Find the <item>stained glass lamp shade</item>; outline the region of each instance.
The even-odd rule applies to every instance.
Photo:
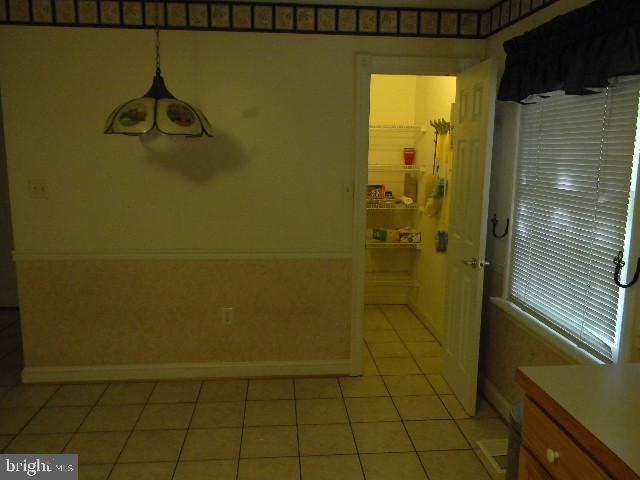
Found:
[[[186,102],[176,99],[168,90],[165,84],[159,68],[157,68],[151,88],[143,97],[128,101],[115,109],[108,118],[104,131],[107,134],[144,135],[155,129],[162,133],[169,135],[180,135],[188,137],[213,136],[211,124],[200,110]]]

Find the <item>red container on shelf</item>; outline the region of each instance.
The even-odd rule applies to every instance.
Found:
[[[409,148],[404,148],[403,155],[404,153],[404,164],[407,165],[413,165],[415,161],[415,156],[416,150],[415,148],[411,148],[407,147]]]

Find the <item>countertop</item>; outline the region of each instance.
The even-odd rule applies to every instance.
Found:
[[[521,367],[517,375],[518,383],[523,387],[527,395],[557,420],[574,439],[593,455],[595,459],[613,475],[618,478],[631,479],[640,478],[640,364],[623,364],[619,365]]]

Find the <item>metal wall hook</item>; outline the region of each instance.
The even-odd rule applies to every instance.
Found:
[[[640,256],[638,260],[635,273],[630,283],[626,284],[622,284],[620,280],[620,275],[621,271],[625,264],[623,257],[624,253],[623,251],[619,251],[617,256],[615,257],[613,261],[615,265],[614,278],[614,282],[621,288],[625,289],[630,287],[634,285],[638,280],[640,276]]]
[[[509,231],[509,227],[510,221],[509,217],[507,217],[506,222],[506,224],[504,232],[500,235],[496,233],[496,229],[499,222],[498,217],[497,219],[497,214],[494,214],[492,218],[491,219],[491,223],[493,224],[492,231],[492,235],[496,238],[500,239],[506,237]]]

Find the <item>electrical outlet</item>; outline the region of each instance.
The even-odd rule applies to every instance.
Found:
[[[44,199],[48,199],[49,195],[47,183],[41,179],[28,179],[28,193],[30,198],[43,200]]]
[[[222,321],[224,325],[232,325],[234,322],[234,308],[232,307],[222,307],[221,310]]]

